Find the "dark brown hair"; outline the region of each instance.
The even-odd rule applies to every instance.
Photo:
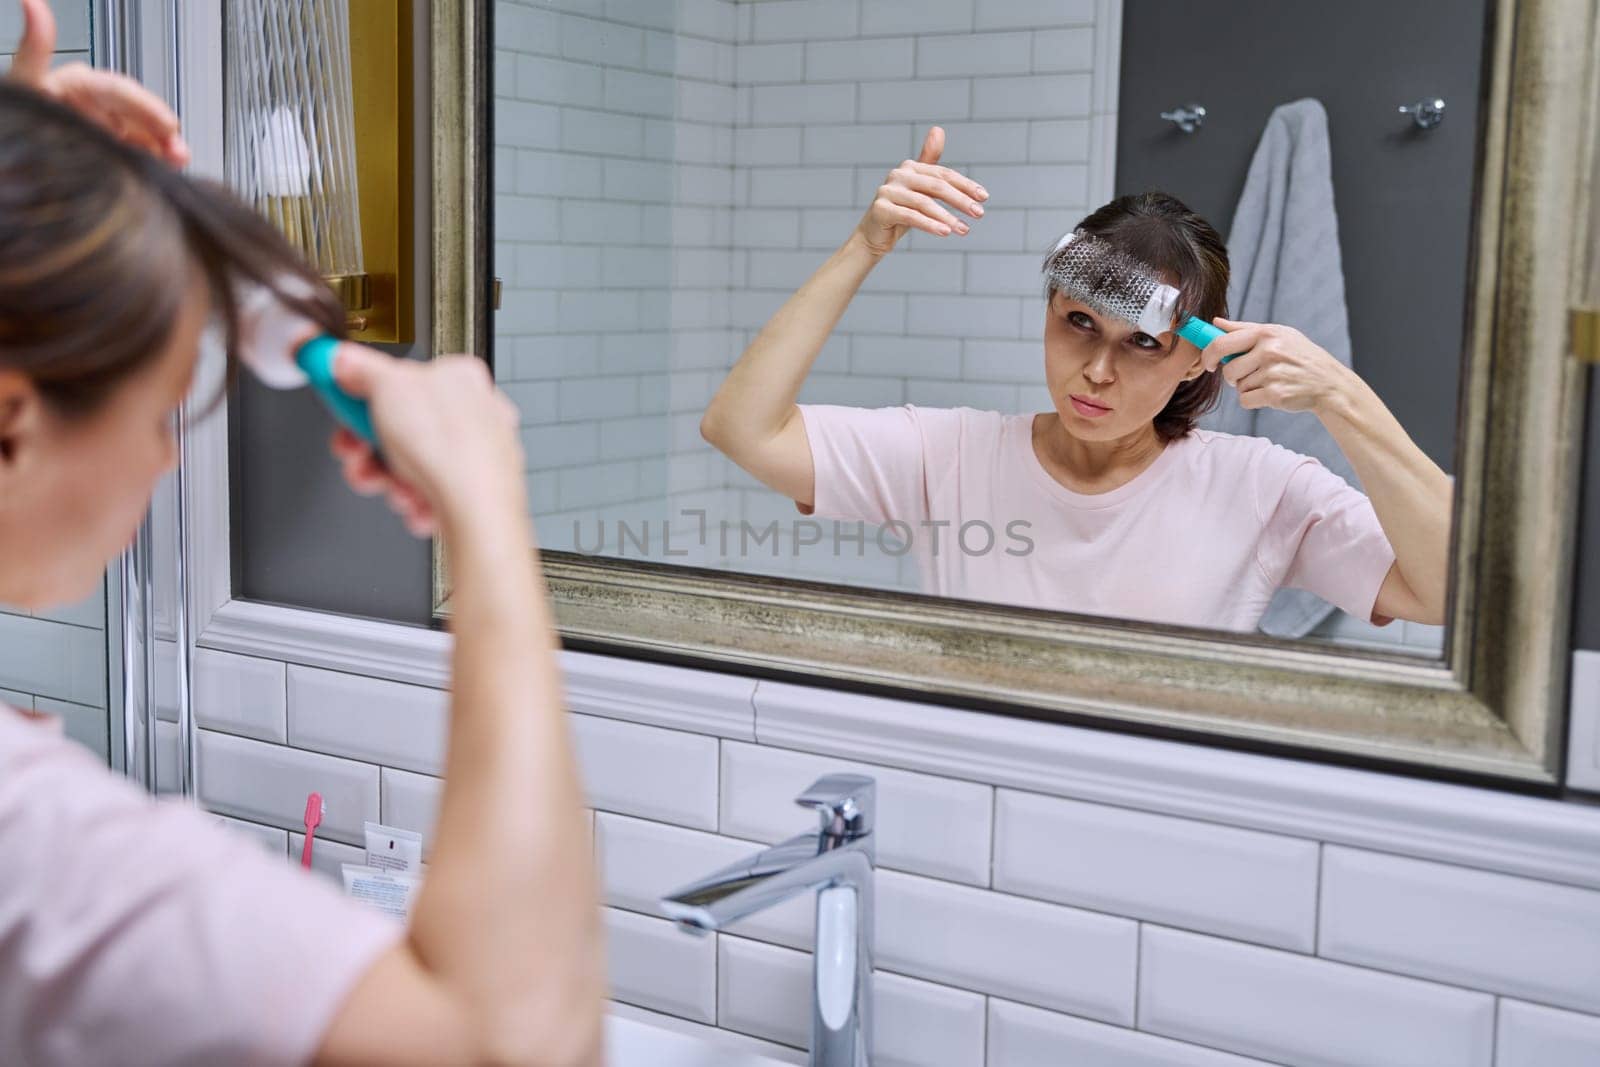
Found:
[[[1179,291],[1177,321],[1192,315],[1207,322],[1226,313],[1229,266],[1225,244],[1215,227],[1176,198],[1160,191],[1116,198],[1084,218],[1075,228],[1104,240],[1168,278]],[[1153,424],[1163,443],[1187,436],[1199,418],[1215,405],[1222,384],[1219,372],[1209,371],[1179,385]],[[1061,250],[1045,258],[1044,269],[1048,274]]]
[[[338,337],[345,334],[345,314],[337,298],[272,225],[217,182],[184,176],[142,150],[124,144],[74,111],[27,88],[0,81],[0,366],[26,373],[52,408],[67,416],[87,415],[109,399],[118,383],[156,358],[169,340],[193,268],[202,272],[224,331],[231,382],[238,337],[235,285],[246,280],[274,288],[285,304]],[[276,281],[288,275],[308,281],[309,299],[283,293]]]

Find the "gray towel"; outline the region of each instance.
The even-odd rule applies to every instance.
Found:
[[[1295,327],[1348,367],[1351,363],[1351,348],[1333,192],[1327,118],[1321,102],[1307,98],[1277,107],[1271,114],[1253,158],[1227,241],[1232,271],[1228,297],[1229,317],[1238,320],[1277,323]],[[1270,410],[1247,411],[1239,405],[1236,391],[1225,385],[1217,410],[1200,420],[1204,428],[1236,434],[1265,437],[1286,448],[1312,457],[1356,487],[1359,483],[1342,453],[1313,413]],[[1279,589],[1259,624],[1262,632],[1283,637],[1302,637],[1337,609],[1304,590]]]

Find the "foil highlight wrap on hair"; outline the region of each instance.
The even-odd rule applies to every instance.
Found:
[[[1046,263],[1044,272],[1050,288],[1084,304],[1097,313],[1118,319],[1152,336],[1157,336],[1173,328],[1179,294],[1177,289],[1162,282],[1153,268],[1102,239],[1076,229],[1063,237]]]

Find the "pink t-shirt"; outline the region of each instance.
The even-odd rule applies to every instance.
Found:
[[[876,542],[891,551],[907,544],[919,563],[924,593],[1064,611],[1236,631],[1253,631],[1279,586],[1307,589],[1361,619],[1368,619],[1395,556],[1368,498],[1314,460],[1259,438],[1198,431],[1170,444],[1148,468],[1122,487],[1088,496],[1062,486],[1041,465],[1032,446],[1033,415],[912,406],[867,409],[833,405],[799,405],[814,461],[816,517],[901,525],[886,528]],[[839,552],[857,551],[846,530]]]
[[[155,802],[53,730],[0,705],[0,1061],[17,1065],[158,1064],[299,1064],[308,1062],[357,979],[404,933],[399,924],[340,895],[330,883],[297,869],[193,808],[171,801]]]

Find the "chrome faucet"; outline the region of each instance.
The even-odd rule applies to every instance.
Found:
[[[662,911],[690,932],[703,935],[804,892],[816,890],[816,930],[810,1063],[815,1067],[868,1067],[870,1056],[875,839],[875,779],[859,775],[838,774],[822,777],[795,799],[797,804],[820,813],[820,831],[799,835],[716,872],[661,899]]]

